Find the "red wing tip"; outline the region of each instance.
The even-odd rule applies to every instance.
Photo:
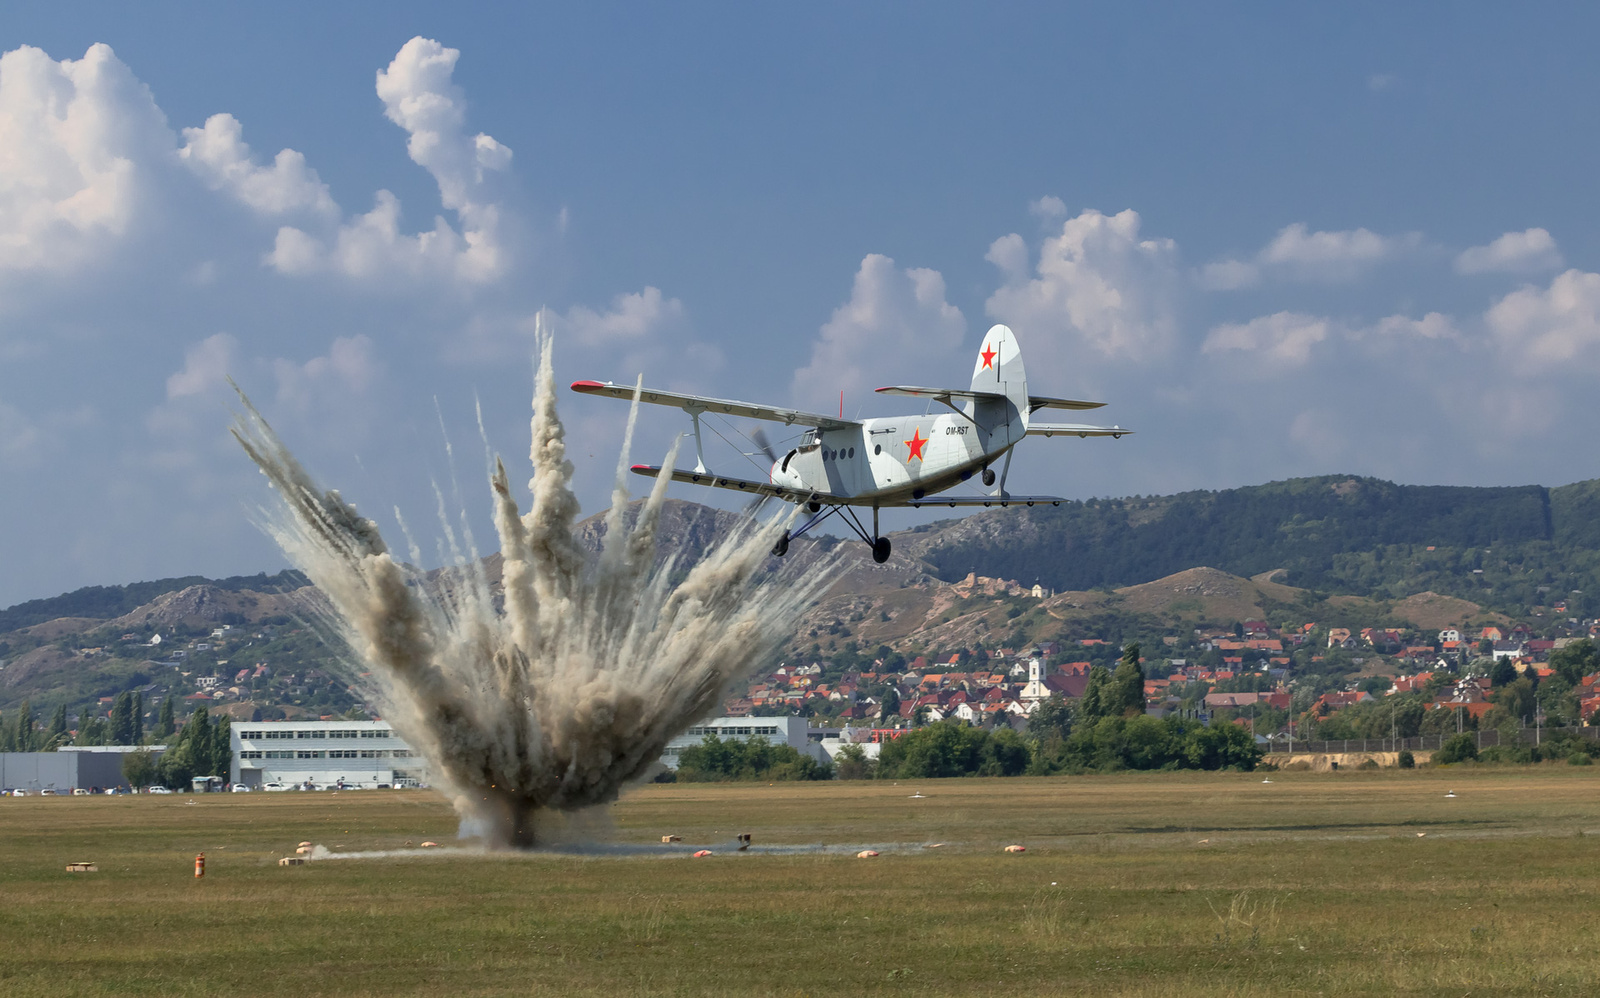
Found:
[[[880,393],[892,391],[894,386],[886,386],[874,389],[875,392]]]
[[[654,471],[658,470],[656,467],[642,464],[631,465],[630,471],[637,472]]]
[[[580,392],[585,391],[592,391],[605,387],[602,383],[592,380],[580,380],[572,383],[571,390]]]

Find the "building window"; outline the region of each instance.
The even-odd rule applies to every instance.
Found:
[[[263,758],[263,753],[260,751],[241,751],[239,754],[241,759],[258,759]]]
[[[297,759],[316,759],[325,757],[325,753],[320,751],[309,751],[301,750],[296,753]]]
[[[406,758],[411,756],[411,752],[407,750],[398,749],[393,751],[392,755],[397,758]]]
[[[360,758],[382,758],[387,757],[388,753],[381,750],[360,750]]]
[[[264,753],[265,758],[270,759],[291,759],[295,757],[295,752],[282,750],[276,751],[268,751]]]

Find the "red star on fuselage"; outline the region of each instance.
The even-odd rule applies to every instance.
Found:
[[[909,449],[909,453],[908,460],[915,459],[920,461],[924,460],[923,449],[929,441],[925,438],[920,438],[920,428],[915,428],[913,438],[903,441]]]
[[[980,355],[983,362],[982,369],[993,369],[993,361],[997,353],[990,345],[986,344],[984,350]]]

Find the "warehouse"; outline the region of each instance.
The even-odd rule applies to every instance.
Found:
[[[235,722],[230,729],[233,757],[230,781],[255,789],[278,783],[293,788],[311,786],[418,786],[427,784],[424,761],[384,721],[276,721],[272,722]]]

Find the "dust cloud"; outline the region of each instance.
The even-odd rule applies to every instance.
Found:
[[[272,484],[281,503],[264,517],[267,531],[329,601],[329,622],[373,678],[387,721],[427,762],[431,782],[449,795],[465,826],[480,829],[492,847],[530,848],[540,840],[540,812],[580,810],[613,801],[625,786],[650,774],[668,740],[717,710],[730,689],[779,644],[833,572],[827,563],[796,576],[768,572],[769,552],[792,518],[750,516],[684,571],[676,554],[657,559],[657,532],[668,479],[660,478],[631,517],[625,480],[638,400],[633,403],[600,553],[591,557],[573,530],[579,511],[557,405],[551,339],[541,335],[533,407],[529,509],[522,513],[503,462],[496,458],[489,482],[502,557],[501,592],[497,593],[475,551],[458,552],[454,566],[432,578],[418,570],[414,545],[409,565],[393,557],[375,525],[335,491],[320,488],[245,396],[231,432]]]

